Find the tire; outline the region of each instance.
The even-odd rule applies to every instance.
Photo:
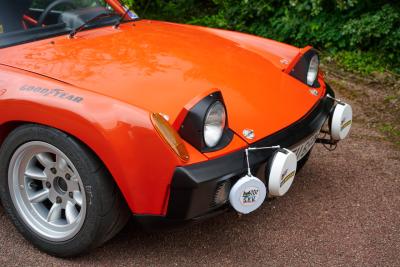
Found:
[[[101,245],[110,239],[122,229],[130,217],[130,212],[119,190],[111,176],[99,159],[84,145],[74,138],[58,130],[38,125],[29,124],[17,128],[9,134],[0,149],[0,197],[5,210],[20,233],[29,241],[39,249],[51,255],[59,257],[72,257],[77,256]]]

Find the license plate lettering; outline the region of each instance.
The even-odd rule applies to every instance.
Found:
[[[309,151],[311,150],[315,143],[319,134],[319,132],[318,132],[301,144],[291,150],[296,154],[298,161],[299,161],[306,156]]]

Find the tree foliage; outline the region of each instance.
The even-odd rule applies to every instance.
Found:
[[[148,18],[195,24],[246,32],[289,43],[298,46],[304,46],[310,44],[319,49],[334,54],[336,59],[351,68],[367,73],[375,70],[390,69],[400,73],[400,1],[378,0],[166,0],[125,0],[126,4],[134,8],[141,15]]]

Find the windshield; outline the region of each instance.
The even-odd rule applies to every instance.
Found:
[[[123,16],[125,20],[132,20],[138,18],[136,14],[120,4],[119,0],[12,0],[0,0],[0,47],[38,39],[45,38],[52,35],[63,34],[80,27],[89,28],[111,25],[118,22]]]

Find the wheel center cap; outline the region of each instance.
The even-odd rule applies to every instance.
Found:
[[[54,187],[56,191],[60,194],[65,194],[68,190],[68,186],[64,178],[60,177],[56,177],[54,180]]]

